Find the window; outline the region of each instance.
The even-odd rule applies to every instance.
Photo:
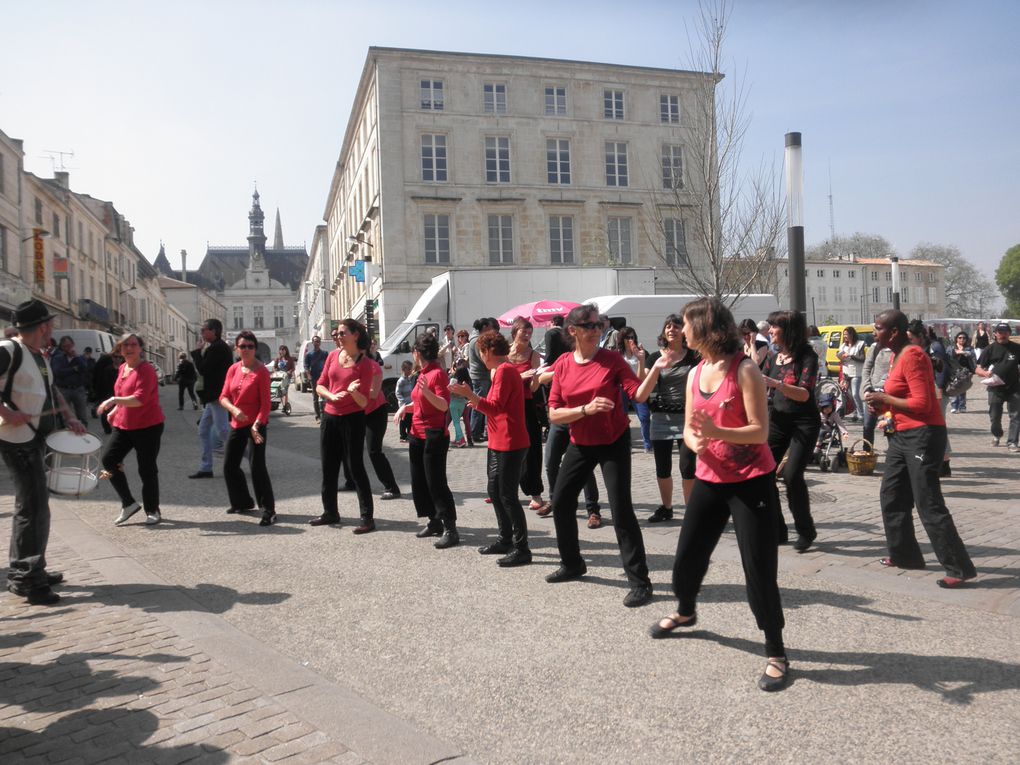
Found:
[[[872,302],[877,304],[880,300],[879,293],[879,287],[872,287]]]
[[[909,287],[903,286],[900,291],[901,301],[905,303],[909,301]]]
[[[818,287],[818,291],[819,299],[823,302],[827,300],[827,287],[823,285]]]
[[[878,279],[878,272],[876,271],[872,271],[871,274],[871,280],[873,281],[877,281]]]
[[[483,86],[484,100],[484,113],[501,115],[507,113],[506,85],[502,83],[485,83]]]
[[[509,265],[513,263],[513,237],[512,216],[492,214],[488,216],[489,257],[490,265]]]
[[[240,330],[244,328],[244,311],[243,306],[233,306],[233,329]]]
[[[631,218],[611,217],[608,220],[608,242],[610,262],[614,264],[625,265],[631,263]]]
[[[617,90],[604,90],[604,117],[608,119],[624,120],[624,95],[623,91]]]
[[[510,183],[510,154],[508,137],[494,137],[490,136],[485,138],[485,163],[486,183]]]
[[[665,124],[679,124],[680,120],[679,99],[679,95],[660,95],[660,121]]]
[[[849,289],[849,302],[854,303],[858,302],[858,291],[856,286],[851,286]]]
[[[843,303],[842,290],[842,286],[834,286],[834,294],[833,298],[835,303]]]
[[[685,232],[682,220],[670,218],[664,220],[665,254],[667,264],[675,267],[689,264],[688,254],[686,249]]]
[[[669,190],[674,190],[683,188],[683,179],[682,150],[680,145],[673,145],[667,144],[662,146],[662,156],[661,160],[662,170],[662,178],[663,188]]]
[[[253,329],[264,329],[264,306],[260,305],[255,305],[253,308]]]
[[[60,217],[55,211],[52,215],[52,235],[57,239],[61,239],[60,231],[61,227],[60,222]]]
[[[83,225],[81,221],[78,221],[77,226],[77,231],[78,235],[77,242],[79,250],[84,250],[84,246]]]
[[[53,280],[54,294],[57,300],[63,300],[63,279],[54,278]]]
[[[573,226],[573,219],[569,216],[550,216],[549,221],[550,243],[550,260],[552,264],[574,264]]]
[[[440,80],[434,80],[424,79],[420,81],[420,92],[421,110],[442,111],[444,108],[443,82]]]
[[[935,287],[930,286],[927,290],[927,301],[929,305],[935,305],[937,301],[937,291]]]
[[[425,214],[424,219],[424,233],[425,263],[429,265],[450,264],[450,258],[449,215],[443,214]]]
[[[886,290],[886,302],[892,302],[893,298],[893,292],[892,287],[887,287]]]
[[[825,274],[825,270],[823,269],[817,269],[816,272],[816,276],[820,278],[824,278]]]
[[[627,144],[623,142],[606,142],[605,149],[606,182],[608,186],[624,187],[628,186],[627,156]]]
[[[284,305],[274,305],[274,328],[284,328]]]
[[[571,180],[570,161],[570,143],[568,139],[547,139],[547,178],[549,184],[570,184]]]
[[[0,154],[0,194],[5,194],[5,184],[4,161],[4,155]]]
[[[914,274],[916,283],[917,282],[921,282],[923,278],[922,272],[918,271],[917,270]]]
[[[0,224],[0,270],[7,271],[7,229]]]
[[[933,271],[928,273],[928,281],[932,283],[936,283],[937,279],[936,273]]]
[[[545,115],[566,115],[567,111],[566,106],[566,87],[545,87]]]
[[[840,278],[841,274],[841,271],[837,269],[833,269],[833,278]]]
[[[892,278],[892,274],[891,270],[889,271],[885,271],[885,280],[890,282]]]
[[[446,135],[424,134],[421,141],[422,180],[428,182],[447,182],[447,156]]]
[[[852,279],[855,279],[858,273],[854,270],[849,270],[848,273],[848,277]]]

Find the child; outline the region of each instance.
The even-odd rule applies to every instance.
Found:
[[[401,377],[396,381],[395,391],[398,407],[403,408],[411,403],[411,394],[414,389],[415,379],[412,375],[413,363],[408,360],[401,364]],[[407,441],[411,426],[412,412],[409,410],[399,418],[399,435],[401,443]]]
[[[843,440],[848,439],[849,433],[845,427],[840,416],[836,410],[834,397],[828,395],[823,395],[818,400],[818,404],[821,422],[821,429],[816,443],[814,455],[816,461],[821,455],[822,449],[829,443],[834,429],[839,432]]]
[[[462,427],[462,419],[467,400],[458,396],[453,396],[450,402],[449,413],[455,432],[455,439],[450,445],[454,447],[462,448],[468,445]],[[464,359],[458,359],[455,363],[450,375],[452,383],[456,382],[470,384],[470,377],[468,371],[468,362]]]

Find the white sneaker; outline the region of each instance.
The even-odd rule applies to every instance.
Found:
[[[1007,444],[1008,451],[1011,453],[1015,453],[1020,452],[1020,447],[1016,444]]]
[[[161,522],[161,513],[158,511],[151,513],[146,513],[146,525],[153,525],[157,524]]]
[[[991,440],[991,445],[994,447],[998,447],[1000,444],[1000,438],[994,436]]]
[[[115,525],[122,525],[141,509],[141,504],[137,502],[133,504],[122,508],[121,513],[115,521]]]

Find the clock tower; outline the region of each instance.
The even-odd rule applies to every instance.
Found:
[[[252,196],[253,201],[249,216],[250,231],[248,236],[249,250],[249,268],[253,270],[265,270],[266,237],[264,231],[264,214],[260,206],[260,198],[256,187]]]

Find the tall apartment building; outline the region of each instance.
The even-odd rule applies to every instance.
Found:
[[[839,324],[871,324],[879,313],[893,307],[892,263],[887,258],[856,258],[851,254],[847,258],[807,260],[805,264],[805,278],[808,322],[820,326]],[[910,317],[926,320],[944,316],[945,308],[944,266],[933,262],[918,260],[900,260],[900,309]],[[789,306],[789,261],[783,260],[778,262],[777,279],[778,288],[777,299],[781,306]]]
[[[457,268],[627,265],[656,267],[656,292],[678,292],[676,278],[662,259],[703,259],[684,227],[692,222],[661,215],[677,198],[693,200],[698,192],[683,165],[696,117],[709,111],[700,99],[713,99],[714,80],[707,74],[662,69],[511,56],[374,48],[369,50],[326,203],[328,258],[324,288],[332,292],[331,316],[364,318],[367,293],[377,304],[376,317],[382,337],[402,319],[435,274]],[[346,275],[357,259],[371,260],[363,284]],[[493,306],[494,314],[510,306]]]

